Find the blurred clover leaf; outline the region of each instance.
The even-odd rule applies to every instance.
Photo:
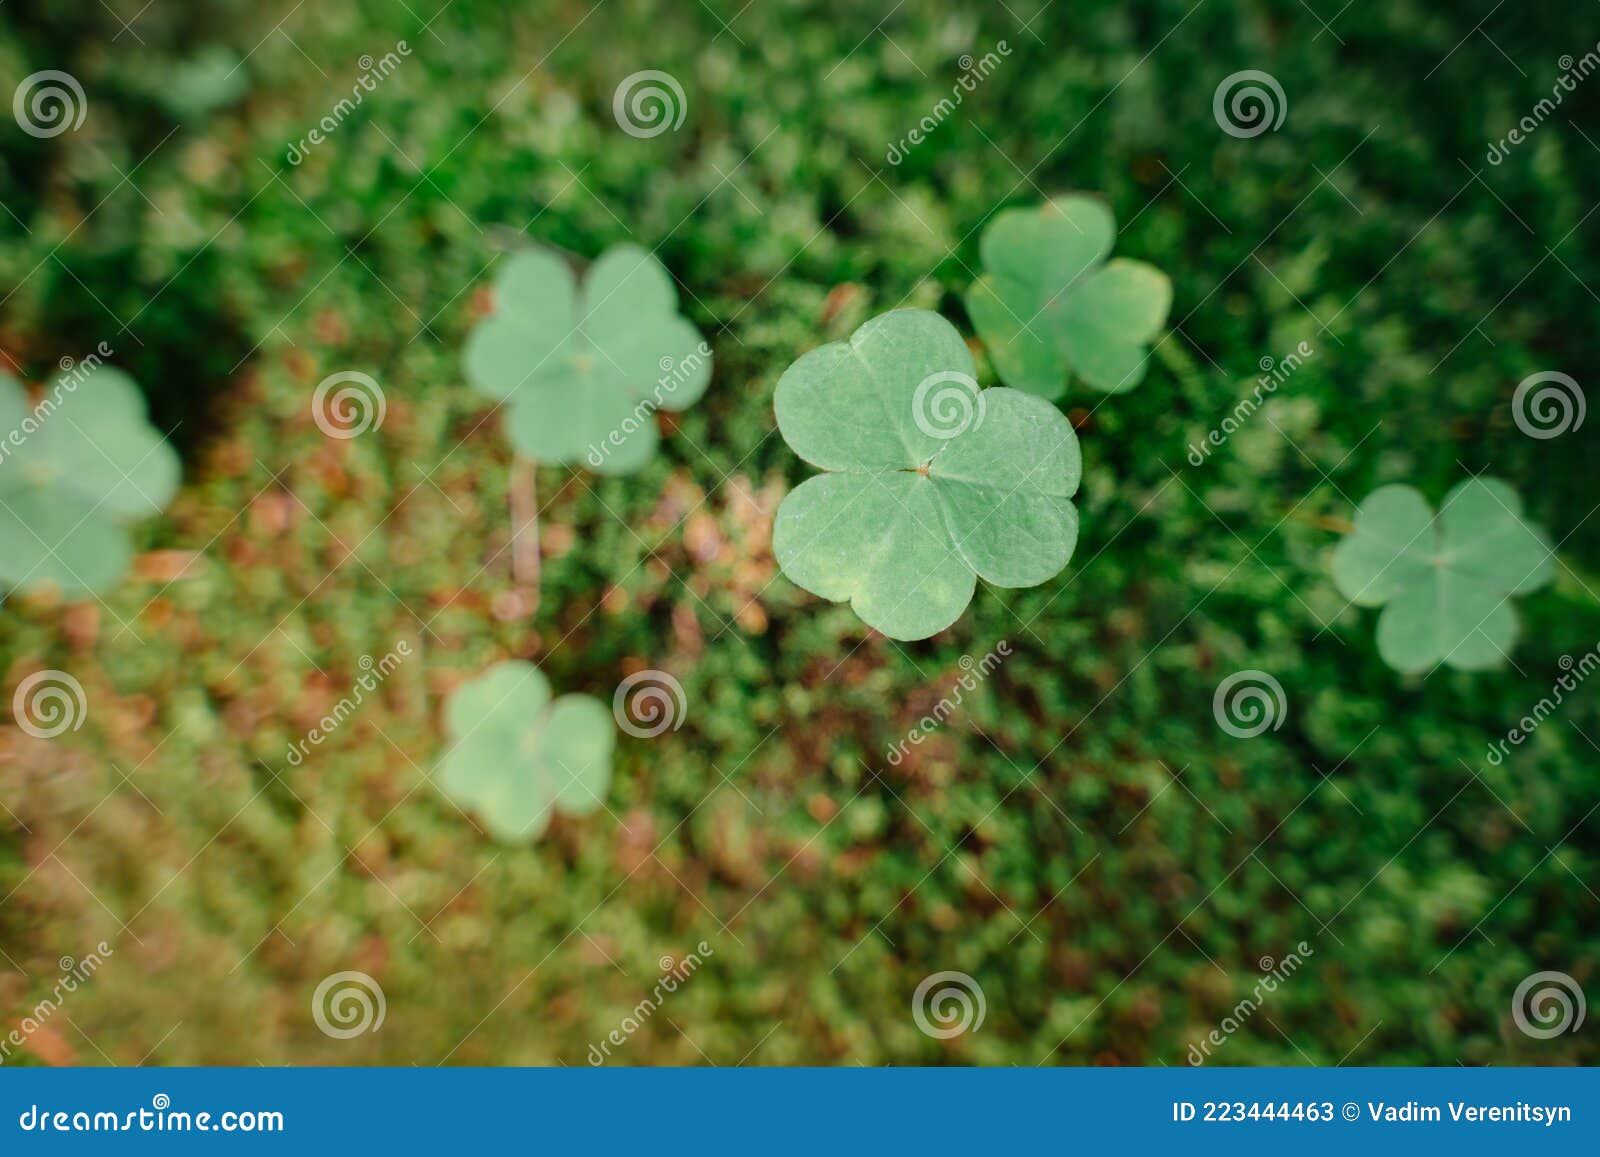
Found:
[[[1000,587],[1029,587],[1045,582],[1064,568],[1076,544],[1079,520],[1070,499],[1078,487],[1082,464],[1076,436],[1061,411],[1038,397],[1002,387],[979,390],[968,346],[949,322],[928,310],[896,310],[867,321],[848,340],[813,349],[788,368],[776,387],[775,407],[782,436],[801,458],[824,471],[786,495],[775,520],[772,547],[783,572],[799,586],[830,601],[848,600],[863,622],[895,640],[923,639],[951,625],[969,604],[977,575]]]
[[[1003,383],[1053,400],[1062,394],[1070,371],[1096,389],[1116,394],[1133,388],[1143,379],[1150,344],[1166,323],[1172,296],[1170,279],[1150,264],[1121,258],[1106,262],[1116,233],[1112,214],[1100,201],[1084,196],[1066,196],[1033,208],[1011,209],[999,213],[980,238],[980,254],[985,273],[968,289],[966,308]]]
[[[459,687],[450,699],[445,718],[449,746],[437,769],[437,784],[456,804],[480,817],[493,837],[506,842],[536,838],[544,832],[554,809],[582,815],[601,807],[610,782],[615,726],[610,708],[590,695],[573,694],[552,700],[548,679],[533,663],[507,660]]]
[[[1357,606],[1385,606],[1376,629],[1379,654],[1388,665],[1404,673],[1424,671],[1441,662],[1466,671],[1498,666],[1514,644],[1518,624],[1509,599],[1543,586],[1553,575],[1552,549],[1544,533],[1523,520],[1521,499],[1505,482],[1476,477],[1459,484],[1446,497],[1436,516],[1418,491],[1407,485],[1387,485],[1369,494],[1357,511],[1353,530],[1333,552],[1333,576],[1338,589]]]
[[[182,470],[175,452],[148,422],[144,399],[129,376],[96,360],[58,373],[35,404],[17,380],[0,372],[0,586],[25,591],[52,586],[68,597],[102,591],[116,583],[126,571],[133,551],[124,526],[159,513],[175,494]]]
[[[249,91],[250,77],[237,53],[223,45],[212,45],[160,72],[148,74],[145,80],[151,94],[177,118],[186,121],[199,119],[216,110],[234,104]]]
[[[614,246],[591,265],[581,291],[564,260],[544,250],[525,250],[506,260],[495,282],[495,313],[476,327],[464,347],[464,372],[473,388],[508,404],[507,431],[515,450],[530,459],[551,464],[586,462],[600,473],[621,474],[639,470],[652,459],[659,440],[653,410],[683,411],[702,396],[711,378],[710,350],[695,327],[678,314],[674,282],[659,261],[636,245]]]

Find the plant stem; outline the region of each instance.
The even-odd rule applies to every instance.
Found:
[[[1347,519],[1335,516],[1325,515],[1312,515],[1296,513],[1293,519],[1331,532],[1342,534],[1348,534],[1354,531],[1354,523]]]
[[[536,462],[518,457],[513,459],[508,488],[508,496],[512,526],[511,554],[513,578],[525,600],[528,615],[537,611],[539,599],[540,561],[537,494],[536,487]]]

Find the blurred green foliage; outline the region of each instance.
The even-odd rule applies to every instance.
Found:
[[[40,68],[71,71],[90,101],[81,129],[41,141],[0,118],[0,345],[28,380],[106,340],[187,450],[186,483],[165,517],[142,527],[135,573],[98,603],[8,600],[0,614],[5,694],[38,667],[71,671],[88,695],[85,726],[52,742],[0,728],[0,1011],[19,1019],[70,956],[105,938],[116,953],[26,1055],[59,1063],[578,1063],[676,960],[704,939],[715,952],[613,1063],[1177,1063],[1300,940],[1315,952],[1210,1063],[1559,1063],[1600,1059],[1594,1029],[1537,1042],[1512,1025],[1511,992],[1535,968],[1600,977],[1600,709],[1586,687],[1497,766],[1484,754],[1600,636],[1592,429],[1535,442],[1510,421],[1511,391],[1529,372],[1596,365],[1599,84],[1590,82],[1498,167],[1480,158],[1588,44],[1561,7],[1253,0],[874,5],[737,0],[183,5],[9,0],[0,37],[3,91]],[[1119,221],[1119,245],[1172,277],[1172,328],[1139,390],[1068,409],[1083,444],[1082,539],[1068,569],[1038,589],[983,592],[947,633],[898,646],[776,576],[768,548],[776,501],[809,472],[774,435],[771,389],[797,355],[896,305],[935,308],[962,322],[981,229],[997,211],[1076,189],[1102,194]],[[716,356],[704,401],[665,424],[661,455],[630,479],[541,469],[543,593],[531,621],[510,570],[506,443],[458,367],[498,261],[528,240],[587,254],[630,240],[658,253]],[[1378,659],[1371,621],[1332,587],[1328,559],[1360,496],[1395,480],[1434,495],[1485,468],[1514,485],[1561,552],[1553,586],[1519,602],[1524,640],[1499,672],[1401,677]],[[429,783],[448,692],[502,658],[535,660],[560,689],[607,698],[626,673],[656,667],[681,680],[689,707],[679,729],[619,743],[606,811],[557,819],[537,846],[505,848],[480,837]],[[383,1030],[342,1041],[318,1032],[308,1004],[319,980],[344,968],[370,972],[388,996]],[[323,436],[308,409],[317,381],[339,370],[373,374],[388,396],[383,426],[346,441]],[[909,1015],[916,983],[945,968],[977,977],[989,1009],[979,1031],[935,1041]],[[1274,673],[1289,703],[1281,729],[1237,740],[1212,719],[1213,689],[1240,668]],[[1271,71],[1289,100],[1279,130],[1237,140],[1212,119],[1216,84],[1247,67]],[[688,100],[682,128],[639,140],[612,119],[616,85],[646,67],[677,77]],[[417,654],[299,767],[285,753],[400,639]],[[885,151],[952,91],[961,58],[1005,39],[1006,62],[895,166]],[[1013,655],[898,767],[884,756],[1002,638]],[[1315,351],[1201,467],[1185,455],[1299,342]],[[295,166],[288,153],[400,39],[412,54]]]

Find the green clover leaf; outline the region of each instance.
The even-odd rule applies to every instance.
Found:
[[[1009,386],[1052,399],[1063,393],[1069,371],[1101,391],[1120,394],[1143,380],[1151,343],[1165,324],[1173,296],[1169,278],[1149,264],[1121,258],[1106,262],[1116,233],[1112,214],[1100,201],[1085,196],[1067,196],[1034,208],[1004,210],[986,227],[979,244],[985,273],[968,289],[967,309],[1001,380]]]
[[[535,664],[507,660],[455,690],[446,709],[446,730],[450,743],[436,770],[438,786],[458,805],[479,815],[493,837],[508,842],[536,838],[543,833],[555,808],[582,815],[601,807],[610,781],[615,728],[611,711],[593,696],[574,694],[552,700],[548,680]]]
[[[1357,606],[1385,606],[1378,623],[1377,642],[1380,655],[1389,666],[1406,673],[1424,671],[1441,662],[1466,671],[1496,667],[1514,644],[1518,624],[1509,599],[1543,586],[1553,575],[1553,552],[1546,535],[1523,520],[1521,500],[1508,485],[1492,478],[1474,478],[1461,483],[1448,494],[1436,516],[1418,491],[1407,485],[1387,485],[1369,494],[1357,511],[1353,532],[1339,544],[1333,555],[1333,575],[1337,588]]]
[[[550,252],[535,249],[518,253],[505,262],[495,282],[495,313],[472,331],[463,352],[465,375],[473,388],[508,404],[507,432],[517,452],[538,462],[576,464],[585,461],[599,473],[622,474],[640,469],[652,459],[659,439],[653,410],[683,411],[703,395],[711,376],[710,351],[694,326],[677,314],[677,294],[670,275],[654,257],[635,245],[612,247],[591,266],[581,291],[565,262]]]
[[[780,432],[798,456],[823,470],[786,496],[775,519],[772,547],[783,572],[800,587],[831,601],[845,601],[868,626],[900,641],[925,638],[953,624],[971,600],[977,575],[999,587],[1028,587],[1045,582],[1064,568],[1076,544],[1079,520],[1070,499],[1078,487],[1082,464],[1076,436],[1061,412],[1040,397],[1001,387],[978,389],[971,353],[954,327],[937,313],[899,309],[867,321],[848,340],[819,347],[789,366],[776,387],[775,406]]]
[[[58,374],[35,405],[17,380],[0,372],[0,585],[27,591],[51,585],[68,597],[105,590],[119,581],[133,553],[124,526],[159,513],[174,495],[182,472],[177,455],[147,420],[145,402],[132,380],[119,370],[95,362]]]

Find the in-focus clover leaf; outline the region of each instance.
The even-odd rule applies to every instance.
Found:
[[[541,463],[587,464],[600,473],[621,474],[638,470],[652,459],[659,439],[653,410],[683,411],[703,395],[711,376],[710,352],[696,328],[678,314],[676,286],[661,263],[637,245],[615,246],[593,263],[580,290],[565,261],[545,250],[522,251],[505,261],[495,283],[495,313],[476,327],[464,347],[464,373],[473,387],[507,404],[507,433],[518,453]]]
[[[1402,672],[1420,672],[1442,662],[1466,671],[1498,666],[1515,642],[1518,621],[1509,600],[1546,584],[1554,573],[1552,549],[1544,533],[1524,521],[1521,500],[1508,485],[1492,478],[1474,478],[1455,486],[1434,515],[1421,493],[1404,484],[1387,485],[1371,493],[1359,506],[1352,531],[1333,552],[1333,576],[1338,589],[1357,606],[1385,606],[1377,627],[1378,650],[1385,663]]]
[[[455,803],[478,816],[495,838],[509,842],[536,838],[544,832],[554,809],[581,815],[601,807],[610,782],[616,728],[610,708],[589,695],[566,695],[552,701],[548,680],[534,664],[521,661],[506,661],[456,689],[444,714],[449,745],[437,768],[437,784]]]
[[[49,384],[36,405],[15,379],[0,372],[0,587],[30,591],[50,585],[69,597],[99,591],[114,585],[127,569],[132,549],[124,526],[159,513],[172,498],[182,470],[176,453],[148,422],[145,401],[132,380],[118,369],[96,363],[61,373]]]
[[[786,495],[775,520],[772,546],[783,572],[800,587],[831,601],[848,600],[862,621],[893,639],[923,639],[951,625],[970,603],[977,575],[999,587],[1029,587],[1045,582],[1064,568],[1076,544],[1079,520],[1070,499],[1078,487],[1082,463],[1075,433],[1060,411],[1039,397],[1002,387],[979,390],[968,346],[946,319],[927,310],[896,310],[867,321],[848,340],[813,349],[788,368],[776,387],[775,407],[781,433],[797,455],[824,471]]]
[[[1037,207],[1004,210],[986,228],[979,242],[984,274],[968,289],[967,309],[1001,380],[1007,385],[1052,399],[1062,395],[1070,372],[1099,390],[1116,393],[1131,389],[1143,379],[1151,343],[1165,324],[1173,297],[1170,280],[1150,264],[1122,258],[1106,261],[1116,233],[1112,213],[1099,201],[1085,196],[1066,196]]]

